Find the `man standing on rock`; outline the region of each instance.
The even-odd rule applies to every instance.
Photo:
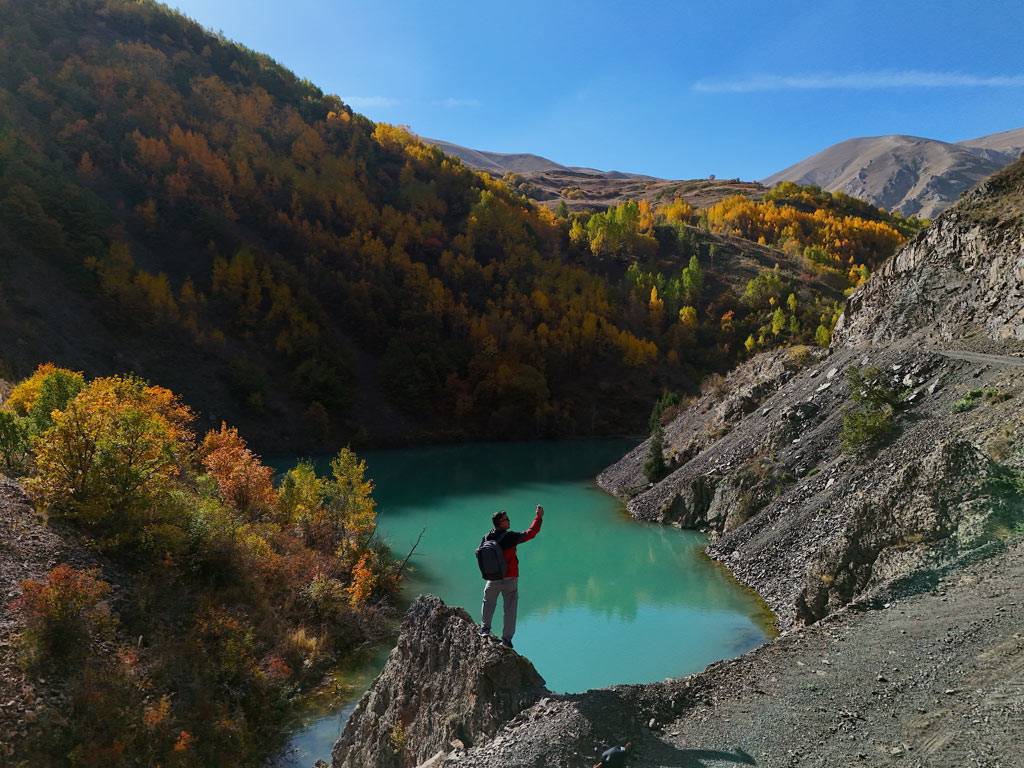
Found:
[[[503,621],[502,644],[509,648],[513,648],[512,639],[515,631],[518,599],[518,579],[519,573],[516,546],[532,539],[540,532],[544,511],[542,506],[536,505],[535,516],[529,528],[525,532],[510,531],[510,519],[504,510],[492,514],[493,529],[484,537],[484,541],[494,541],[500,546],[506,565],[504,578],[487,580],[483,594],[481,636],[490,636],[491,624],[499,592],[503,597],[504,617]]]

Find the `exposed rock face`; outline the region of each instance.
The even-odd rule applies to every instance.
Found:
[[[987,206],[1001,183],[1008,188],[999,190],[998,199],[1005,202],[1008,197],[1024,198],[1024,174],[1018,165],[981,186],[893,257],[849,301],[835,331],[836,345],[889,342],[923,330],[929,338],[944,342],[980,334],[994,340],[1024,341],[1024,231],[1020,226],[1020,207]]]
[[[334,768],[404,768],[421,764],[442,751],[448,751],[456,738],[468,747],[495,734],[506,722],[546,694],[543,680],[528,660],[489,638],[481,638],[466,611],[446,606],[439,598],[428,595],[418,598],[405,616],[397,645],[371,689],[360,700],[333,751]]]

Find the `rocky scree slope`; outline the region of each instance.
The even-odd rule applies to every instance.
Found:
[[[990,180],[903,249],[849,299],[828,357],[796,370],[800,363],[783,350],[751,360],[666,427],[666,455],[674,470],[658,484],[648,485],[642,471],[646,442],[598,476],[600,486],[624,499],[633,518],[712,530],[719,535],[708,551],[767,599],[783,627],[816,621],[875,585],[987,540],[1006,512],[1000,489],[1002,447],[1021,437],[1021,372],[1024,332],[1024,165],[1022,161]],[[843,453],[839,435],[851,395],[846,369],[871,366],[879,370],[879,382],[904,393],[894,438],[875,452]],[[956,407],[972,391],[985,394],[969,407]]]
[[[1004,171],[944,216],[853,295],[828,355],[781,350],[756,357],[713,386],[664,429],[671,473],[658,484],[648,484],[642,470],[648,444],[643,444],[601,474],[598,484],[624,499],[634,518],[712,531],[709,553],[765,597],[784,631],[780,640],[688,679],[547,698],[516,714],[493,740],[434,760],[461,766],[571,766],[593,764],[595,750],[634,738],[640,765],[697,765],[703,760],[770,765],[883,764],[917,749],[920,765],[955,765],[987,755],[987,765],[1010,765],[1017,755],[1013,724],[997,712],[1003,704],[1019,712],[1022,641],[1016,578],[1024,566],[1024,544],[1002,545],[1024,527],[1024,503],[1010,478],[1024,470],[1020,277],[1024,171],[1024,161]],[[850,368],[875,368],[874,381],[902,394],[891,439],[873,450],[844,453],[839,446],[843,415],[850,406]],[[969,730],[949,733],[949,720],[970,723]],[[997,558],[966,566],[984,553]]]

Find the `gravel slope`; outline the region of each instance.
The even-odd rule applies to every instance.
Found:
[[[929,591],[864,613],[849,611],[785,638],[709,675],[708,696],[712,702],[689,711],[667,725],[665,741],[675,747],[740,745],[761,765],[889,765],[897,762],[918,766],[1020,766],[1018,746],[1024,734],[1024,607],[1018,587],[1024,574],[1024,545],[1018,543],[1006,552],[934,581]]]
[[[79,568],[95,567],[96,562],[83,546],[67,539],[58,531],[44,525],[19,484],[0,473],[0,765],[13,754],[15,746],[24,738],[38,714],[55,701],[56,693],[46,683],[27,674],[22,667],[18,638],[22,628],[19,619],[10,608],[10,602],[22,593],[21,582],[28,579],[43,580],[51,569],[64,562]]]

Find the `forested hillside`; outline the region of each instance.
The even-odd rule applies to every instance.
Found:
[[[662,389],[686,389],[755,346],[827,339],[841,292],[903,239],[875,208],[867,235],[858,217],[834,215],[820,199],[797,207],[770,201],[750,205],[792,212],[750,226],[743,197],[696,212],[680,201],[657,209],[629,202],[606,214],[555,214],[395,127],[371,122],[262,55],[223,39],[155,3],[120,0],[0,1],[0,330],[10,342],[0,354],[1,375],[24,376],[45,358],[96,375],[130,370],[180,391],[212,422],[229,417],[260,445],[276,448],[347,442],[475,437],[502,438],[635,430]],[[738,252],[737,236],[779,248],[762,272],[737,281],[727,257]]]

